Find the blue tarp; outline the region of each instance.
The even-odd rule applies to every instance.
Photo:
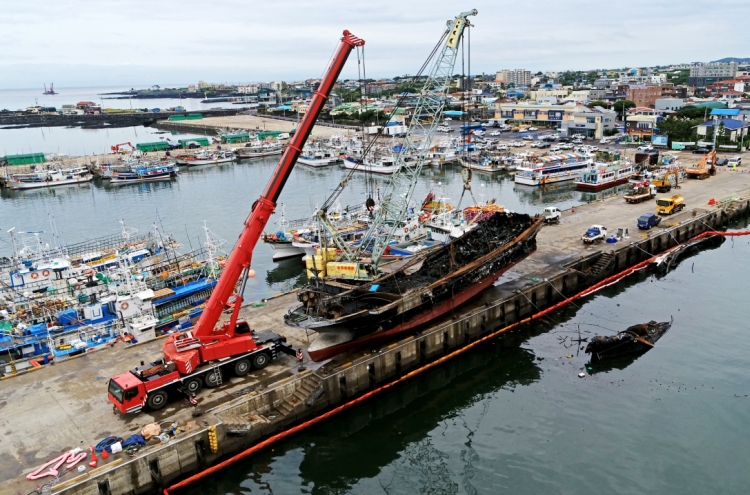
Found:
[[[444,114],[447,116],[452,116],[450,117],[456,116],[460,116],[464,115],[464,112],[460,111],[448,110],[450,111],[444,111]]]

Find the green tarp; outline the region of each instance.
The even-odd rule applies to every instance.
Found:
[[[200,144],[202,146],[208,146],[210,143],[208,138],[204,137],[195,137],[193,138],[186,138],[180,139],[179,138],[178,143],[183,146],[190,142],[196,142]]]
[[[139,143],[136,145],[136,149],[144,152],[157,151],[165,150],[169,148],[169,143],[165,141],[157,141],[159,142]]]
[[[0,163],[6,164],[10,166],[17,165],[22,165],[42,163],[46,163],[46,156],[42,153],[30,153],[26,154],[8,155],[4,157],[0,157]]]

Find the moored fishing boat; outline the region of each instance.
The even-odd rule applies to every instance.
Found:
[[[146,164],[129,167],[129,170],[112,171],[107,177],[112,185],[119,185],[131,183],[137,183],[157,181],[170,180],[177,177],[179,169],[176,165],[167,164],[163,165],[155,165]]]
[[[411,258],[400,267],[390,273],[366,282],[337,277],[323,278],[299,292],[298,298],[302,304],[284,316],[287,324],[315,331],[319,334],[308,350],[310,357],[317,361],[329,358],[343,352],[415,329],[443,315],[467,301],[488,287],[512,266],[527,257],[536,247],[536,237],[544,219],[521,214],[500,213],[492,215],[471,231],[442,247]],[[318,261],[325,264],[325,258],[321,256]],[[325,273],[327,264],[319,267]]]
[[[592,168],[584,171],[581,175],[580,179],[575,181],[577,188],[585,190],[599,190],[614,186],[628,182],[630,178],[634,176],[636,172],[633,164],[625,163],[614,163],[612,164],[597,164]]]
[[[258,142],[256,143],[248,143],[242,148],[235,148],[233,151],[237,159],[247,159],[278,155],[282,154],[283,150],[283,146],[277,142],[266,143]]]
[[[345,169],[384,175],[391,175],[397,172],[399,168],[396,164],[396,159],[392,157],[383,157],[370,161],[363,161],[360,159],[349,156],[345,156],[343,161]]]
[[[533,186],[537,186],[566,181],[575,181],[580,177],[582,173],[594,167],[594,163],[592,159],[586,155],[575,153],[569,153],[561,155],[552,155],[531,160],[527,165],[517,167],[513,182],[520,184]]]
[[[9,174],[4,181],[6,187],[12,190],[20,190],[86,183],[93,180],[93,176],[87,167],[73,167],[75,168],[63,169],[61,168],[41,171],[33,173],[17,174]]]
[[[221,150],[215,153],[213,153],[203,150],[193,154],[192,156],[180,156],[176,158],[177,165],[184,165],[189,167],[196,166],[209,165],[233,162],[237,159],[231,151]]]

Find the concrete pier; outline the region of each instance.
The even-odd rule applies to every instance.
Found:
[[[199,393],[201,417],[191,417],[192,409],[185,401],[172,402],[162,411],[131,416],[114,415],[105,395],[108,377],[160,356],[161,340],[130,348],[114,347],[0,382],[0,426],[4,433],[0,442],[0,494],[25,494],[50,481],[51,477],[27,482],[25,474],[73,447],[87,448],[109,435],[127,437],[152,421],[167,426],[174,422],[184,429],[167,443],[152,443],[132,457],[119,453],[80,474],[76,470],[61,477],[51,493],[82,494],[128,494],[153,493],[263,439],[341,405],[499,329],[503,329],[569,297],[592,285],[702,232],[726,226],[728,220],[750,212],[750,173],[720,170],[716,176],[703,181],[687,181],[677,192],[686,199],[687,210],[663,220],[659,228],[639,232],[634,223],[640,214],[655,211],[653,201],[631,206],[618,196],[565,211],[560,224],[544,227],[538,236],[538,250],[507,273],[492,288],[423,331],[384,346],[343,355],[328,363],[309,363],[309,369],[298,373],[294,359],[284,356],[265,369],[245,377],[228,379],[223,386]],[[283,325],[282,314],[297,303],[295,294],[269,300],[264,307],[244,308],[244,315],[256,330],[270,329],[287,336],[293,345],[305,348],[309,337],[298,329]],[[613,244],[583,245],[579,237],[592,224],[603,224],[611,231],[628,228],[630,237]],[[731,198],[718,206],[707,206],[709,198]]]

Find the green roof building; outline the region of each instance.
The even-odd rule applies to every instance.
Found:
[[[8,155],[0,158],[0,165],[7,166],[26,165],[31,164],[46,163],[46,158],[44,153],[31,153],[27,154]]]

